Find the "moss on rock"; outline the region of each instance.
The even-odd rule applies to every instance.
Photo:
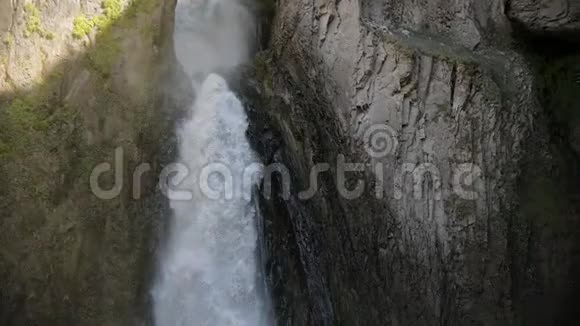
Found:
[[[89,35],[92,31],[95,25],[93,20],[87,18],[86,15],[82,14],[74,19],[73,24],[73,33],[72,31],[73,36],[77,39],[81,39]]]
[[[129,173],[121,196],[109,201],[101,200],[91,193],[88,179],[95,165],[104,162],[112,162],[116,147],[122,146],[126,154],[128,169],[143,162],[158,163],[157,147],[170,128],[161,117],[161,107],[152,104],[161,102],[157,91],[136,94],[142,88],[133,81],[142,81],[143,88],[158,90],[155,86],[171,57],[159,55],[152,46],[154,39],[168,42],[159,43],[159,53],[165,54],[171,41],[168,27],[141,33],[146,26],[169,24],[172,19],[171,1],[147,0],[138,3],[152,4],[155,11],[146,15],[125,0],[103,2],[102,24],[97,26],[92,15],[78,16],[75,10],[66,11],[72,16],[57,18],[72,22],[72,26],[40,22],[44,14],[63,11],[63,3],[43,2],[40,9],[30,4],[23,14],[23,21],[11,31],[15,38],[5,74],[15,82],[0,84],[0,172],[0,228],[5,231],[0,236],[0,276],[4,285],[0,294],[0,324],[15,325],[129,325],[135,322],[134,316],[145,316],[142,298],[150,249],[149,245],[152,217],[140,209],[144,202],[132,201]],[[47,26],[54,27],[56,32],[70,35],[57,38],[49,44],[38,37]],[[141,195],[150,199],[155,195],[148,179]],[[73,38],[85,41],[87,45],[68,44]],[[102,0],[90,0],[87,6],[94,9]],[[5,48],[0,33],[0,48],[3,56]],[[18,3],[17,12],[22,12],[23,3]],[[147,205],[154,206],[159,204],[148,199]],[[34,39],[21,41],[25,34]],[[131,64],[133,59],[140,64]]]
[[[90,60],[91,67],[98,72],[105,78],[110,77],[112,71],[112,67],[115,60],[120,54],[120,46],[115,38],[111,36],[106,36],[101,38],[101,41],[95,49],[89,56]]]
[[[54,35],[52,32],[48,31],[42,27],[42,24],[40,16],[40,11],[33,3],[29,3],[24,6],[24,10],[26,14],[26,28],[24,32],[24,37],[28,38],[35,34],[36,34],[43,38],[50,40],[54,39]]]
[[[8,47],[11,46],[14,40],[11,34],[7,34],[3,37],[2,42],[3,44]]]
[[[83,14],[74,19],[72,33],[76,39],[82,39],[89,35],[96,27],[97,33],[95,37],[97,45],[89,56],[90,66],[104,78],[106,79],[111,76],[112,66],[121,52],[121,46],[118,38],[113,31],[116,27],[130,29],[135,26],[135,20],[139,13],[148,14],[159,4],[154,0],[134,0],[129,2],[128,7],[120,0],[104,0],[101,5],[103,10],[102,14],[90,18]],[[150,31],[151,26],[146,26],[143,30]],[[151,35],[143,34],[144,38]]]

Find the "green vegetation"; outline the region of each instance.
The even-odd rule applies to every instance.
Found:
[[[10,46],[13,42],[14,41],[12,36],[11,34],[7,34],[3,37],[2,42],[5,46]]]
[[[156,124],[157,113],[149,108],[157,96],[152,92],[141,98],[135,85],[120,85],[113,90],[111,83],[94,70],[93,66],[101,72],[116,71],[116,63],[128,56],[123,53],[125,41],[135,42],[140,49],[147,48],[159,33],[155,27],[161,19],[160,15],[147,15],[132,7],[126,9],[118,19],[97,27],[89,14],[73,23],[72,16],[69,21],[69,41],[76,37],[77,46],[87,43],[87,48],[53,65],[46,64],[39,79],[32,66],[36,62],[24,55],[11,57],[11,66],[19,76],[33,75],[35,82],[25,87],[15,82],[0,98],[0,205],[4,228],[8,230],[0,240],[9,256],[2,261],[7,267],[17,269],[20,257],[33,250],[36,254],[24,260],[26,274],[7,280],[21,282],[32,293],[29,301],[35,316],[49,324],[67,323],[66,312],[67,302],[82,301],[78,309],[90,312],[78,318],[82,322],[103,325],[121,320],[121,313],[130,309],[114,303],[102,314],[92,308],[91,302],[101,297],[98,287],[87,289],[85,279],[101,278],[128,285],[119,291],[115,301],[130,302],[130,295],[138,291],[139,282],[133,285],[131,276],[148,264],[144,249],[147,243],[146,235],[148,216],[134,222],[119,218],[128,214],[138,216],[139,204],[123,195],[114,201],[102,201],[95,197],[88,186],[89,176],[96,163],[111,161],[114,148],[121,145],[130,153],[138,154],[140,160],[155,162],[162,159],[158,152],[158,137],[171,128],[169,122],[162,122],[162,127]],[[105,248],[113,257],[104,276],[90,259],[108,238],[114,242]],[[130,67],[118,73],[137,73],[136,79],[148,86],[157,77],[146,70],[134,70]],[[54,314],[44,319],[43,308],[61,300]],[[18,287],[2,294],[11,302],[18,299],[20,294]],[[129,222],[144,226],[128,235],[125,231]],[[152,48],[140,53],[138,58],[150,63]],[[23,13],[19,38],[25,32],[28,13]],[[145,4],[160,4],[160,0],[143,0],[138,8],[146,8]],[[144,199],[153,195],[153,188],[145,184]],[[46,2],[37,2],[43,18]],[[31,33],[33,43],[46,42],[36,36]],[[106,221],[92,216],[104,216],[103,212],[110,212]],[[53,50],[41,55],[54,60]],[[153,74],[158,65],[152,64],[147,67]],[[129,166],[138,165],[132,160],[133,154],[129,154]],[[0,42],[0,52],[7,52]],[[155,125],[153,132],[145,127]],[[135,20],[128,13],[135,13]],[[35,280],[49,280],[39,283]]]
[[[105,78],[110,77],[112,71],[111,70],[115,60],[119,55],[121,51],[120,46],[116,39],[111,36],[105,36],[100,39],[99,44],[89,55],[90,63],[91,67],[98,72]]]
[[[41,121],[40,117],[37,113],[36,106],[31,99],[27,98],[21,99],[19,98],[14,100],[8,108],[6,108],[6,118],[10,121],[12,126],[17,129],[22,131],[27,132],[39,125]]]
[[[155,9],[159,1],[155,0],[131,0],[130,3],[128,10],[127,8],[126,16],[131,19],[136,17],[138,13],[149,13],[154,9]]]
[[[76,18],[73,23],[73,36],[78,39],[80,39],[87,35],[96,27],[101,31],[105,31],[119,22],[123,15],[130,18],[134,18],[140,12],[149,12],[155,8],[158,3],[154,0],[131,0],[125,13],[123,4],[121,0],[104,0],[101,5],[103,12],[102,14],[92,18],[88,18],[84,14]]]
[[[101,31],[106,29],[110,27],[120,18],[123,11],[123,3],[119,0],[105,0],[102,2],[103,14],[93,18],[94,25],[98,27]]]
[[[26,29],[24,33],[24,37],[28,38],[37,33],[40,37],[50,40],[54,39],[54,34],[44,29],[41,22],[40,16],[40,12],[36,6],[31,3],[27,3],[24,7],[26,14]]]
[[[156,7],[158,3],[156,0],[133,0],[129,2],[129,6],[126,9],[122,0],[104,0],[101,5],[103,11],[100,15],[90,18],[83,14],[74,19],[72,33],[74,38],[78,39],[82,39],[89,35],[95,28],[99,31],[96,36],[98,45],[89,55],[90,66],[104,78],[110,77],[111,73],[111,68],[121,51],[121,46],[111,30],[116,27],[130,28],[134,23],[134,19],[139,12],[148,13]]]
[[[4,155],[9,152],[13,154],[33,152],[33,148],[37,148],[49,144],[59,142],[65,134],[64,129],[69,130],[75,119],[76,111],[63,104],[57,91],[61,87],[62,72],[53,72],[44,79],[40,84],[36,85],[36,90],[32,93],[24,94],[20,93],[14,94],[13,99],[7,103],[2,103],[0,113],[0,143],[5,146]]]
[[[104,10],[104,15],[108,18],[112,20],[116,20],[120,17],[123,10],[123,6],[120,0],[104,0],[102,4],[102,6]]]
[[[47,144],[56,143],[63,134],[63,128],[69,130],[75,122],[74,114],[76,111],[62,104],[54,95],[59,86],[62,75],[55,74],[46,78],[43,84],[31,95],[15,95],[10,103],[2,103],[0,114],[0,156],[13,155],[31,150],[30,147],[51,147]],[[87,64],[103,78],[109,78],[112,72],[113,67],[122,50],[120,41],[112,28],[135,27],[135,17],[140,13],[147,13],[154,9],[159,2],[155,0],[132,0],[126,11],[123,0],[103,0],[102,5],[103,11],[101,15],[92,18],[83,14],[74,19],[72,34],[77,39],[84,38],[96,29],[95,46],[87,52]],[[27,37],[37,34],[45,38],[51,38],[50,34],[42,28],[40,10],[33,4],[26,4],[24,9],[26,13],[26,33]],[[13,42],[12,36],[8,34],[2,38],[2,42],[7,45]],[[143,28],[148,33],[152,32],[151,27],[147,25]],[[5,58],[0,58],[1,63]],[[21,69],[27,69],[22,65]]]
[[[103,13],[100,15],[89,19],[86,15],[82,14],[74,19],[73,24],[73,36],[77,39],[81,39],[86,36],[96,27],[102,32],[112,26],[121,16],[123,12],[123,6],[120,0],[104,0],[102,3]]]
[[[75,18],[73,22],[73,28],[72,35],[77,39],[81,39],[90,34],[95,27],[98,29],[99,33],[97,36],[99,38],[98,43],[99,44],[89,56],[90,65],[105,78],[109,77],[111,73],[111,67],[115,58],[120,54],[120,46],[115,38],[111,35],[110,30],[123,13],[123,3],[119,0],[104,0],[102,3],[103,12],[101,15],[91,18],[86,17],[84,14]]]
[[[9,153],[9,146],[6,144],[0,139],[0,158],[1,158],[5,155]]]
[[[49,147],[53,144],[59,142],[65,134],[65,130],[70,130],[73,123],[75,111],[66,106],[55,103],[52,98],[41,96],[23,96],[15,99],[0,113],[0,157],[5,158],[5,156],[17,155],[28,152],[34,152],[33,148],[42,147]]]
[[[95,25],[93,20],[89,19],[83,14],[75,18],[73,22],[73,34],[74,38],[79,39],[81,39],[88,35],[91,32]]]

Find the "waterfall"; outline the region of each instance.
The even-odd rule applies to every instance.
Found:
[[[155,326],[264,326],[272,324],[268,317],[267,302],[257,256],[257,242],[256,209],[250,199],[254,178],[248,179],[247,175],[259,176],[260,168],[246,138],[247,120],[242,104],[229,89],[225,79],[212,72],[228,70],[248,59],[253,25],[251,14],[234,0],[197,1],[193,0],[179,0],[176,13],[175,46],[178,59],[190,77],[197,93],[189,118],[178,128],[180,173],[184,172],[178,186],[179,197],[175,189],[169,192],[172,214],[170,235],[159,261],[159,266],[152,292]]]

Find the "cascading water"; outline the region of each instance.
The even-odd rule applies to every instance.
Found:
[[[250,13],[235,0],[198,1],[192,0],[179,0],[176,12],[175,42],[178,59],[192,79],[192,84],[197,90],[197,97],[190,113],[190,118],[178,129],[180,162],[188,168],[188,174],[179,185],[180,197],[174,191],[170,197],[173,216],[168,243],[160,259],[159,271],[153,288],[154,320],[156,326],[264,326],[271,325],[257,259],[256,210],[250,201],[252,184],[248,184],[246,176],[259,171],[256,159],[246,139],[247,119],[242,104],[229,89],[224,79],[211,72],[228,70],[248,59],[253,22]],[[192,197],[182,196],[187,189]]]

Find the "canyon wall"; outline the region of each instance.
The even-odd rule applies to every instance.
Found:
[[[149,317],[146,296],[156,239],[161,234],[159,216],[165,203],[155,195],[156,179],[161,163],[172,158],[171,141],[173,126],[171,117],[178,105],[169,95],[175,62],[172,44],[174,0],[138,0],[26,1],[0,0],[0,181],[0,325],[127,325],[140,324]],[[105,201],[91,191],[89,179],[94,167],[101,163],[111,163],[123,182],[118,195]],[[110,170],[97,179],[105,191],[121,185]],[[149,162],[151,170],[137,183],[132,182],[135,166]],[[121,158],[121,166],[116,165],[115,157]]]
[[[536,39],[538,25],[553,32],[577,29],[572,14],[552,25],[553,19],[526,7],[525,1],[511,1],[511,7],[503,1],[404,1],[330,0],[298,1],[281,0],[277,2],[269,48],[261,54],[248,74],[253,82],[247,92],[250,105],[251,137],[265,164],[282,164],[290,169],[291,194],[285,197],[283,174],[273,173],[273,196],[262,195],[261,201],[267,269],[279,325],[535,325],[572,324],[578,293],[578,158],[574,148],[574,120],[580,87],[572,75],[579,58],[572,51],[548,56],[536,50],[563,41],[555,37],[547,41]],[[299,191],[307,189],[313,179],[318,181],[319,192],[305,200]],[[341,159],[360,170],[341,178]],[[328,162],[331,170],[312,176],[313,167]],[[363,181],[366,188],[361,196],[353,196],[351,191]],[[372,138],[376,131],[382,132],[383,139]]]

